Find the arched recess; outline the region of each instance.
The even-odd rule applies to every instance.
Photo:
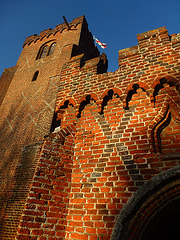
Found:
[[[147,95],[149,95],[148,86],[146,83],[140,82],[136,82],[138,83],[133,83],[129,85],[125,91],[125,94],[123,98],[123,105],[124,109],[128,110],[129,108],[129,103],[131,100],[133,95],[137,93],[137,89],[141,88],[143,91],[147,93]]]
[[[161,79],[166,79],[167,83],[170,85],[171,84],[175,85],[179,85],[179,81],[175,78],[169,75],[164,75],[166,76],[160,76],[156,78],[153,82],[151,87],[154,89],[156,85],[161,83]]]
[[[177,218],[179,219],[180,209],[180,167],[176,167],[160,174],[154,177],[148,182],[143,185],[131,198],[123,209],[118,217],[112,233],[111,240],[160,240],[158,239],[168,240],[175,239],[172,236],[173,232],[176,233],[179,231],[180,223]]]
[[[64,112],[65,112],[65,108],[66,109],[69,107],[74,107],[76,104],[74,100],[74,99],[71,98],[67,100],[63,100],[58,106],[59,107],[55,107],[57,108],[55,109],[52,121],[50,132],[53,132],[56,128],[60,127]]]
[[[79,107],[77,117],[79,118],[81,117],[81,113],[84,109],[87,104],[94,103],[94,101],[97,105],[99,104],[99,100],[96,94],[94,93],[90,93],[92,94],[87,94],[82,97],[79,103]]]
[[[175,86],[178,91],[180,86],[180,85],[178,80],[171,76],[167,75],[162,77],[162,76],[155,79],[152,85],[153,93],[151,96],[151,101],[155,103],[156,101],[156,97],[161,89],[164,88],[165,84],[168,84],[169,86],[170,87]]]
[[[169,151],[169,154],[164,154],[162,148],[162,137],[163,131],[166,132],[166,139],[167,143],[164,145],[167,145],[167,149],[174,149],[174,152],[176,151],[175,149],[179,149],[178,152],[180,151],[180,145],[178,148],[178,137],[180,133],[180,128],[179,130],[180,122],[180,107],[178,103],[179,103],[179,96],[176,90],[172,88],[168,87],[164,87],[165,96],[163,96],[163,100],[161,103],[161,109],[150,123],[148,127],[148,133],[150,141],[150,144],[152,148],[151,151],[153,152],[160,153],[162,158],[170,158],[175,157],[175,158],[179,157],[179,154],[172,153],[173,151]],[[168,130],[165,128],[167,127],[169,128],[169,132],[168,134]]]
[[[120,89],[116,88],[111,88],[113,89],[108,89],[102,94],[101,98],[102,100],[101,105],[101,109],[100,114],[103,114],[104,112],[104,107],[107,106],[108,101],[114,98],[120,98],[121,100],[122,93]]]
[[[46,57],[47,56],[52,55],[55,49],[56,45],[56,40],[52,40],[50,41],[49,41],[45,43],[41,46],[37,55],[36,60],[42,58]]]

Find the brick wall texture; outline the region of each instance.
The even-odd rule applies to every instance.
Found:
[[[7,88],[1,107],[2,115],[1,133],[2,159],[1,164],[2,174],[1,197],[0,201],[2,215],[0,227],[0,239],[47,240],[65,239],[94,240],[127,239],[143,239],[144,233],[152,216],[158,211],[165,208],[180,197],[179,191],[180,133],[180,34],[169,35],[165,27],[160,28],[137,35],[138,45],[119,51],[119,69],[112,73],[97,74],[100,57],[93,43],[84,16],[73,20],[71,25],[74,30],[66,30],[64,24],[57,26],[55,30],[44,30],[40,35],[27,38],[13,77]],[[57,40],[55,51],[52,55],[42,59],[35,60],[40,48],[45,42]],[[54,110],[56,118],[55,123],[61,127],[50,133],[50,129]],[[39,74],[36,81],[32,82],[33,73],[38,70]]]

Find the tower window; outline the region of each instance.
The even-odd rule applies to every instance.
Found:
[[[39,51],[36,59],[44,58],[45,57],[53,54],[54,51],[56,46],[56,42],[55,42],[49,41],[51,42],[47,42],[45,45],[41,46],[40,50]]]
[[[49,49],[49,51],[48,55],[52,55],[54,51],[56,45],[55,41],[54,43],[52,43]]]
[[[45,45],[42,50],[40,56],[40,58],[43,58],[47,55],[49,47],[46,45]]]
[[[33,76],[32,81],[36,81],[39,73],[39,71],[36,71]]]

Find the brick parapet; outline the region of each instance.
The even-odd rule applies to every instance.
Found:
[[[170,34],[172,46],[175,48],[178,48],[179,50],[180,44],[180,34],[172,34],[171,36]]]
[[[162,27],[155,30],[150,31],[143,33],[137,35],[138,45],[133,47],[128,48],[124,50],[120,50],[119,53],[119,65],[120,67],[124,65],[127,66],[127,63],[131,64],[135,61],[138,60],[138,56],[144,63],[147,61],[149,65],[150,64],[156,61],[161,61],[162,65],[166,65],[166,60],[168,56],[172,54],[172,58],[175,63],[176,61],[173,57],[173,53],[171,49],[175,50],[179,43],[179,34],[176,34],[169,36],[166,28]],[[164,62],[162,61],[165,60]]]
[[[76,124],[76,131],[72,175],[72,185],[67,226],[67,234],[65,239],[94,239],[98,238],[109,239],[117,216],[130,198],[142,185],[153,177],[179,164],[180,148],[178,135],[179,131],[179,75],[179,53],[174,51],[167,38],[167,33],[164,28],[159,30],[163,44],[159,44],[156,55],[156,48],[150,48],[144,57],[139,46],[134,47],[120,51],[120,61],[125,64],[120,64],[120,69],[113,73],[97,74],[97,58],[90,60],[80,67],[80,56],[72,59],[64,67],[60,85],[61,89],[58,94],[56,106],[58,107],[65,100],[71,99],[72,108],[67,108],[63,116],[63,127],[68,125],[68,115]],[[167,124],[171,130],[171,143],[165,138],[168,131]],[[152,38],[154,31],[147,37]]]
[[[72,167],[73,160],[74,136],[76,129],[75,125],[72,124],[56,133],[53,133],[46,137],[43,144],[41,152],[39,155],[38,163],[34,175],[33,181],[20,222],[16,237],[16,239],[24,239],[33,238],[38,239],[42,236],[46,238],[57,237],[61,239],[65,237],[66,232],[65,231],[67,224],[67,220],[66,218],[68,211],[71,183]]]
[[[50,28],[43,31],[41,31],[39,35],[35,34],[30,36],[26,38],[24,43],[23,46],[23,48],[26,44],[30,45],[33,42],[37,42],[35,41],[40,40],[45,37],[49,37],[51,34],[54,35],[58,32],[60,32],[60,34],[63,30],[67,29],[67,26],[64,22],[63,24],[57,25],[54,29]],[[82,17],[79,17],[75,19],[70,23],[69,24],[70,27],[74,29],[72,30],[76,29],[76,26],[81,23],[85,22],[87,25],[87,23],[84,16],[80,16]]]
[[[146,41],[150,38],[154,38],[158,36],[160,40],[161,39],[164,39],[164,36],[168,36],[168,32],[166,28],[167,27],[163,27],[153,30],[148,31],[143,33],[137,34],[137,37],[138,43],[141,43],[141,41]]]
[[[166,29],[164,27],[159,29],[151,31],[138,35],[140,45],[119,51],[119,58],[120,68],[114,73],[97,74],[98,57],[85,61],[83,53],[73,57],[63,66],[61,74],[55,78],[55,87],[58,91],[57,98],[54,102],[58,122],[61,126],[60,130],[55,129],[45,140],[32,186],[18,231],[18,239],[26,239],[33,238],[38,240],[63,239],[80,239],[93,240],[98,239],[109,240],[119,213],[125,208],[127,203],[137,191],[145,186],[152,178],[157,176],[163,171],[167,171],[179,165],[180,161],[180,129],[179,122],[180,102],[179,91],[180,71],[179,52],[172,46]],[[73,44],[65,47],[72,48]]]

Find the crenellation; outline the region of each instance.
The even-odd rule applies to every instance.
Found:
[[[150,40],[155,38],[158,37],[165,35],[168,35],[168,31],[167,31],[166,27],[163,27],[153,30],[148,31],[143,33],[137,34],[137,39],[139,44],[142,42],[140,41],[145,42],[149,39],[150,39]]]
[[[173,47],[179,47],[180,39],[180,34],[174,34],[172,35],[171,36],[171,42]]]
[[[41,31],[39,35],[35,34],[30,36],[26,38],[24,43],[23,46],[23,48],[26,44],[30,45],[31,43],[36,41],[45,37],[47,37],[51,34],[55,35],[56,34],[58,33],[56,32],[60,32],[60,34],[63,30],[67,29],[67,27],[65,23],[63,23],[58,25],[53,29],[51,28]],[[76,30],[76,28],[78,24],[84,22],[87,26],[87,23],[84,16],[77,18],[72,21],[69,25],[74,27]]]
[[[180,141],[180,100],[179,89],[180,85],[179,34],[168,35],[167,29],[163,27],[143,33],[137,35],[138,45],[119,51],[119,68],[114,73],[107,72],[108,62],[107,57],[104,53],[100,55],[95,46],[85,18],[83,15],[69,23],[70,29],[64,23],[56,26],[56,28],[44,30],[40,34],[28,37],[26,41],[30,46],[24,47],[21,55],[15,67],[5,70],[1,78],[2,100],[1,108],[0,143],[1,149],[0,154],[2,159],[0,175],[2,179],[0,201],[2,219],[0,229],[0,239],[23,239],[50,240],[54,239],[69,240],[94,240],[98,239],[109,240],[115,240],[164,239],[164,226],[168,226],[165,233],[168,239],[172,239],[172,232],[179,229],[178,220],[180,191],[179,187]],[[45,45],[49,51],[51,46],[55,47],[51,54],[41,53]],[[170,218],[166,217],[166,213],[170,214]]]

